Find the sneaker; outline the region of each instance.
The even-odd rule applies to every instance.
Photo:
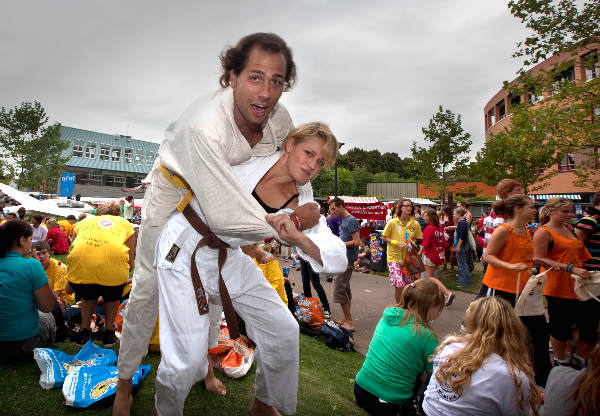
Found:
[[[80,329],[75,335],[75,341],[78,346],[82,346],[84,345],[90,340],[91,336],[91,330],[89,329]]]
[[[455,294],[451,292],[449,296],[447,298],[445,302],[445,305],[446,307],[451,306],[456,296]]]
[[[102,340],[104,347],[111,347],[118,343],[119,341],[115,334],[115,331],[111,331],[105,329],[102,336]]]
[[[330,319],[331,317],[331,312],[328,310],[324,310],[323,315],[324,318],[326,319]]]

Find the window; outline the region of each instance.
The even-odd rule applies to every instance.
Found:
[[[107,146],[101,146],[100,153],[100,160],[108,161],[110,156],[110,148]]]
[[[495,122],[494,110],[493,108],[489,110],[487,115],[488,119],[488,127],[489,127],[493,126]]]
[[[505,118],[506,114],[505,101],[504,99],[497,104],[499,117],[499,121]]]
[[[125,162],[129,164],[131,164],[133,161],[133,150],[129,148],[126,148],[125,151],[124,156],[125,154]]]
[[[141,178],[129,176],[127,177],[126,178],[126,184],[125,184],[127,188],[135,187],[141,184],[141,182],[142,178]]]
[[[152,165],[154,162],[155,156],[153,152],[146,152],[146,164],[148,165]]]
[[[120,147],[113,147],[112,149],[111,158],[112,162],[118,162],[120,161],[121,149]]]
[[[593,110],[593,114],[596,116],[600,116],[600,107],[595,107]]]
[[[532,88],[529,92],[528,96],[529,102],[530,104],[534,104],[542,100],[543,99],[543,95],[541,92],[537,92],[533,89]]]
[[[144,157],[144,153],[142,149],[136,149],[135,154],[135,163],[138,165],[142,165],[143,163]]]
[[[513,108],[521,104],[521,96],[519,95],[513,95],[515,96],[511,96],[511,107]]]
[[[85,157],[91,159],[95,159],[96,149],[96,144],[94,143],[88,142],[85,149]]]
[[[540,176],[544,174],[544,169],[542,168],[538,168],[536,173],[539,177]]]
[[[83,155],[83,148],[84,142],[80,140],[74,140],[73,142],[73,146],[72,150],[73,152],[73,156],[78,157],[82,157]]]
[[[600,168],[600,146],[595,146],[594,149],[594,167],[596,168]]]
[[[559,163],[559,172],[564,172],[573,171],[575,167],[575,161],[574,157],[572,153],[568,153],[561,155]]]
[[[567,82],[574,82],[575,80],[575,75],[574,66],[571,66],[557,75],[554,79],[554,83],[553,94],[557,94],[561,84]]]
[[[588,54],[584,55],[583,60],[586,70],[586,82],[596,78],[600,75],[600,69],[599,65],[597,52],[593,52]]]

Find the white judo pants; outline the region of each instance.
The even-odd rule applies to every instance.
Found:
[[[207,354],[209,338],[209,314],[199,315],[190,274],[191,255],[200,237],[180,214],[179,221],[170,221],[164,229],[157,246],[156,262],[158,274],[160,324],[159,330],[162,358],[157,372],[155,405],[159,415],[182,415],[185,401],[192,386],[206,377],[208,366]],[[255,386],[255,398],[288,414],[296,413],[299,355],[299,329],[296,321],[252,259],[237,249],[227,249],[227,260],[223,268],[222,274],[236,312],[244,319],[248,335],[257,345],[255,353],[257,364]],[[219,302],[218,281],[217,250],[204,247],[198,250],[196,261],[204,288],[212,303]],[[174,243],[180,248],[173,262],[164,259]]]

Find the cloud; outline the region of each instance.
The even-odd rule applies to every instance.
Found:
[[[45,107],[51,119],[70,126],[114,134],[129,134],[137,138],[160,141],[165,127],[180,114],[194,98],[216,88],[219,74],[218,55],[225,45],[233,44],[243,35],[257,31],[273,31],[283,36],[293,49],[298,67],[299,78],[297,86],[281,98],[296,123],[319,119],[328,122],[347,149],[357,147],[408,156],[412,140],[422,140],[421,130],[440,105],[462,115],[464,129],[473,135],[474,151],[483,143],[483,106],[501,87],[503,79],[512,79],[519,65],[511,56],[515,44],[526,33],[503,2],[462,1],[413,3],[392,1],[368,2],[327,1],[277,2],[178,2],[138,1],[73,2],[63,1],[10,2],[4,6],[0,22],[0,52],[5,59],[0,71],[3,82],[2,106],[11,107],[25,100],[39,100]]]

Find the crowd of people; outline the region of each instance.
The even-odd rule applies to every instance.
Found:
[[[255,344],[257,365],[254,396],[248,412],[253,415],[294,414],[297,403],[299,360],[298,322],[294,320],[291,287],[275,257],[255,243],[273,237],[287,243],[299,257],[304,294],[310,297],[313,286],[328,318],[332,311],[319,275],[333,279],[333,303],[340,304],[342,326],[353,332],[351,274],[370,268],[368,245],[360,237],[360,225],[339,197],[329,202],[327,220],[314,201],[310,181],[335,161],[340,146],[326,123],[314,122],[293,127],[288,112],[278,101],[282,93],[294,85],[296,70],[290,48],[278,35],[259,33],[244,37],[221,55],[223,90],[209,118],[204,120],[205,103],[191,105],[169,128],[148,181],[139,233],[131,225],[135,221],[133,197],[101,205],[93,215],[76,222],[72,216],[60,221],[35,214],[27,224],[24,211],[0,225],[0,360],[30,359],[34,347],[51,345],[70,333],[64,322],[77,301],[80,318],[78,330],[70,332],[79,346],[94,338],[94,314],[101,307],[105,327],[95,335],[106,348],[117,344],[114,323],[119,303],[129,297],[119,348],[119,372],[113,414],[129,415],[131,403],[131,379],[146,352],[151,335],[159,320],[161,359],[156,378],[155,414],[183,414],[185,401],[193,384],[205,378],[207,389],[226,395],[226,389],[215,378],[206,356],[214,342],[223,310],[233,339],[243,330]],[[539,214],[540,227],[531,236],[538,212],[517,181],[504,179],[497,187],[500,198],[477,227],[483,235],[484,278],[478,297],[468,306],[462,332],[440,341],[430,325],[456,297],[436,276],[438,269],[458,267],[458,288],[470,286],[475,241],[469,203],[424,210],[420,216],[411,199],[400,199],[382,233],[395,304],[385,309],[372,337],[364,362],[354,381],[356,403],[372,415],[593,414],[600,412],[600,348],[598,344],[600,301],[579,301],[571,275],[589,279],[600,271],[600,193],[596,194],[586,214],[572,230],[573,203],[563,198],[549,198]],[[520,313],[514,308],[532,276],[541,276],[540,287],[525,296],[547,297],[549,322],[539,307]],[[68,254],[65,266],[50,256]],[[575,346],[571,346],[574,328],[577,334]]]

